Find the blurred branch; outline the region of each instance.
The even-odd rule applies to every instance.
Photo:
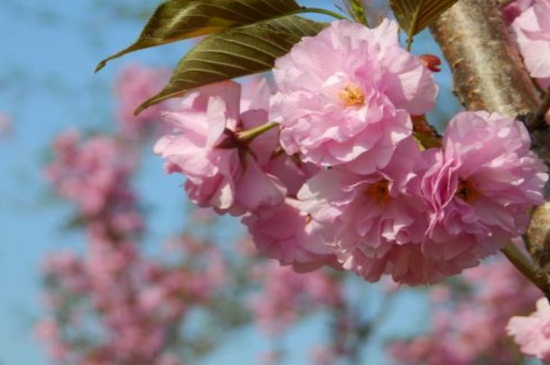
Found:
[[[547,123],[545,119],[547,114],[550,109],[550,87],[548,87],[540,104],[538,108],[534,114],[533,117],[532,129],[541,129],[548,128]]]

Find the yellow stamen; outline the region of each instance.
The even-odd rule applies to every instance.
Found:
[[[344,90],[340,91],[339,96],[346,106],[350,107],[353,106],[361,106],[365,104],[365,96],[361,88],[354,84],[350,84],[346,86]]]

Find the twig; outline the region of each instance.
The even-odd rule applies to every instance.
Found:
[[[545,274],[541,272],[537,265],[530,260],[511,242],[510,242],[501,249],[501,251],[507,258],[524,276],[541,290],[550,302],[550,289]]]

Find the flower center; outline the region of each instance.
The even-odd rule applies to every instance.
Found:
[[[365,96],[362,89],[358,86],[353,84],[348,84],[339,94],[340,99],[344,102],[345,106],[349,107],[356,106],[361,106],[365,104]]]
[[[377,205],[381,205],[386,203],[390,200],[389,187],[389,180],[383,179],[375,183],[369,185],[364,192],[364,194],[372,199]]]
[[[477,200],[481,195],[475,187],[471,181],[460,179],[459,182],[458,187],[454,195],[457,196],[467,203],[471,203]]]

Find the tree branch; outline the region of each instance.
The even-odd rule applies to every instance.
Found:
[[[523,65],[516,49],[510,41],[507,28],[502,18],[497,1],[489,0],[461,0],[439,18],[431,28],[433,35],[442,48],[445,57],[451,66],[454,84],[454,91],[461,102],[468,110],[485,110],[515,117],[535,112],[540,103],[539,95]],[[528,249],[537,266],[532,271],[543,271],[547,283],[550,283],[550,202],[535,209],[526,236]],[[533,150],[550,166],[550,138],[547,127],[540,130],[530,130]],[[550,195],[547,183],[545,194],[547,199]]]
[[[530,260],[511,242],[509,242],[500,250],[508,259],[520,272],[540,289],[544,293],[546,297],[550,299],[550,294],[548,291],[549,288],[546,276],[542,270]]]
[[[515,116],[521,114],[526,114],[536,109],[539,103],[538,95],[527,73],[515,48],[508,39],[508,32],[498,8],[491,0],[461,0],[441,16],[431,29],[436,40],[440,45],[452,69],[455,92],[464,106],[470,110],[483,110],[496,111],[506,115]]]

